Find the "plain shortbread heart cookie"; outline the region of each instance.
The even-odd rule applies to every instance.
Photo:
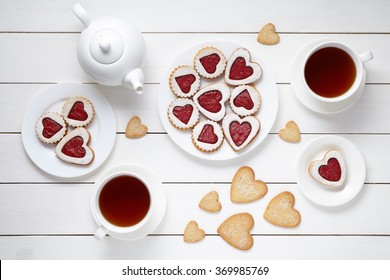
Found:
[[[199,203],[199,207],[203,210],[213,213],[218,212],[222,209],[222,206],[220,202],[219,201],[219,196],[217,192],[216,191],[212,191],[212,192],[207,193],[201,200]]]
[[[190,243],[194,243],[199,241],[205,238],[205,234],[204,230],[200,229],[196,221],[190,221],[185,228],[183,238],[185,242]]]
[[[300,130],[297,124],[293,121],[289,121],[288,123],[287,121],[286,127],[280,130],[279,133],[279,137],[284,140],[291,143],[296,143],[300,142]]]
[[[265,25],[264,25],[258,34],[257,41],[262,44],[269,45],[275,45],[275,44],[279,43],[280,39],[279,35],[275,32],[275,28],[274,24],[270,23],[269,23]]]
[[[251,202],[261,198],[267,193],[268,189],[267,185],[263,181],[259,180],[255,180],[255,174],[253,169],[247,166],[239,168],[239,169],[234,176],[231,187],[230,194],[231,201],[237,203],[242,203]]]
[[[127,138],[139,138],[144,136],[147,134],[148,130],[147,126],[143,125],[139,116],[133,116],[129,121],[126,127],[126,131],[125,133]]]
[[[264,219],[272,224],[277,226],[290,228],[295,227],[299,225],[301,221],[301,215],[294,207],[295,202],[295,198],[293,194],[289,192],[282,192],[273,198],[269,203],[263,215]]]
[[[253,245],[254,241],[249,231],[253,228],[254,224],[254,220],[252,216],[248,213],[240,213],[232,216],[227,219],[218,227],[217,231],[220,236],[229,244],[234,247],[241,250],[246,250],[250,249]]]

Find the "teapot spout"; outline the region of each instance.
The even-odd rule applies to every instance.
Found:
[[[72,8],[72,9],[75,14],[83,24],[87,27],[89,26],[92,21],[92,20],[91,16],[87,13],[83,6],[79,3],[76,3]]]
[[[125,86],[127,88],[133,89],[135,90],[137,94],[142,94],[144,89],[143,86],[144,80],[144,76],[143,71],[139,68],[138,68],[134,70],[127,74],[123,80],[123,86]]]

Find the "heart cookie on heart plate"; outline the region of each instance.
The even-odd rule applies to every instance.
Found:
[[[260,130],[260,122],[257,118],[253,116],[249,116],[241,118],[235,114],[229,114],[224,117],[222,124],[222,128],[225,136],[228,142],[235,151],[240,151],[247,147],[258,134]]]
[[[317,160],[310,163],[309,168],[309,172],[312,177],[317,181],[322,184],[328,187],[332,187],[337,189],[342,186],[343,186],[346,178],[346,165],[344,159],[342,155],[339,151],[335,150],[329,150],[324,156],[323,160]]]
[[[199,120],[199,111],[195,103],[191,99],[185,98],[180,98],[172,101],[168,109],[168,118],[172,125],[179,129],[183,129],[183,130],[192,128]]]
[[[48,112],[43,115],[37,120],[35,128],[36,128],[36,133],[40,140],[45,143],[52,144],[56,143],[62,139],[66,133],[67,129],[66,124],[63,118],[59,113],[53,112]]]
[[[214,121],[219,121],[225,116],[226,112],[225,102],[229,99],[230,95],[230,90],[228,86],[223,83],[214,83],[216,84],[211,84],[205,87],[200,90],[194,95],[193,99],[198,108],[200,112],[208,118]]]
[[[231,94],[230,99],[230,106],[234,113],[242,117],[255,114],[259,110],[261,103],[261,97],[259,92],[254,86],[242,85],[244,86],[239,86],[234,89]]]
[[[230,85],[236,86],[250,84],[254,82],[260,78],[262,74],[262,70],[261,66],[257,63],[251,61],[251,57],[249,51],[244,48],[237,48],[228,60],[225,72],[225,82]]]
[[[205,47],[198,51],[194,58],[194,66],[197,71],[202,77],[209,78],[215,78],[221,75],[225,69],[226,65],[226,59],[221,51],[214,47]]]
[[[94,152],[88,145],[91,138],[90,134],[87,129],[80,127],[75,129],[66,135],[58,144],[55,151],[57,156],[62,160],[71,163],[81,165],[88,165],[93,161],[94,157]]]
[[[192,134],[192,141],[197,149],[203,152],[211,152],[215,151],[220,148],[223,142],[223,133],[221,128],[218,123],[213,121],[207,120],[198,123],[194,128]]]
[[[62,114],[65,120],[70,126],[77,127],[87,126],[91,122],[94,117],[94,108],[91,101],[86,98],[82,97],[71,97],[63,104]]]
[[[192,97],[198,90],[200,86],[200,78],[198,74],[192,66],[187,65],[183,65],[175,68],[172,72],[169,78],[169,85],[172,91],[176,96],[181,97]]]

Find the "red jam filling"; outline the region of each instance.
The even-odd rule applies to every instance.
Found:
[[[175,77],[175,79],[180,89],[183,93],[189,93],[191,89],[192,84],[196,81],[196,77],[192,74],[187,74],[189,75],[186,75]]]
[[[193,106],[189,104],[187,104],[183,106],[175,106],[173,109],[173,115],[181,121],[182,123],[187,124],[188,124],[193,112]]]
[[[323,165],[319,167],[319,172],[320,176],[329,181],[336,182],[340,180],[341,176],[341,168],[339,162],[336,158],[330,158],[327,163],[327,165]]]
[[[216,68],[221,59],[219,55],[215,53],[208,55],[203,57],[199,59],[200,61],[200,62],[206,71],[207,73],[211,74],[215,72],[216,70]]]
[[[81,136],[77,136],[72,138],[63,146],[63,147],[61,151],[64,154],[70,157],[79,158],[83,158],[86,154],[86,150],[82,147],[83,143],[84,142],[82,137]]]
[[[218,137],[214,132],[214,128],[212,125],[208,124],[206,124],[203,128],[197,140],[204,143],[213,144],[217,143],[218,139]]]
[[[243,107],[247,110],[251,110],[254,106],[254,104],[250,95],[247,89],[246,89],[243,91],[234,98],[233,103],[236,107]]]
[[[49,139],[50,138],[60,131],[60,130],[64,127],[53,120],[54,119],[48,118],[47,117],[42,120],[43,128],[42,134],[45,138]]]
[[[244,58],[242,57],[238,57],[233,63],[230,70],[229,77],[232,80],[241,80],[245,79],[249,77],[253,74],[253,68],[249,66],[246,66],[246,62]]]
[[[240,146],[245,142],[251,132],[252,128],[251,129],[251,124],[247,122],[243,122],[242,124],[238,123],[240,122],[234,121],[230,123],[229,130],[230,134],[235,145],[239,147]]]
[[[87,112],[84,109],[84,103],[80,101],[76,101],[78,102],[75,102],[70,111],[67,117],[74,120],[83,121],[87,120],[88,116]]]
[[[222,94],[220,91],[216,90],[212,90],[204,93],[200,96],[198,98],[199,105],[208,111],[213,113],[217,113],[221,110],[222,106],[220,103],[222,99]]]

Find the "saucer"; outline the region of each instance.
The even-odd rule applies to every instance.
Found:
[[[327,114],[332,114],[341,112],[351,107],[359,98],[363,92],[366,79],[366,72],[363,66],[363,74],[362,81],[358,88],[356,93],[349,98],[343,101],[336,103],[328,103],[322,102],[311,95],[305,88],[302,77],[300,75],[300,71],[297,71],[297,69],[302,69],[306,53],[315,46],[319,44],[329,40],[319,40],[308,44],[302,49],[300,51],[295,58],[292,65],[292,78],[291,85],[294,93],[297,98],[304,106],[313,111],[318,113]]]
[[[354,198],[360,191],[364,184],[366,173],[366,167],[364,159],[358,148],[351,142],[343,137],[335,136],[323,136],[315,139],[308,143],[302,150],[298,160],[297,169],[297,182],[298,186],[302,192],[308,199],[317,204],[322,206],[333,207],[345,204]],[[345,161],[346,167],[346,177],[343,188],[336,190],[330,189],[313,179],[309,173],[308,168],[312,161],[322,159],[325,153],[332,149],[340,151]]]
[[[136,230],[130,233],[119,233],[108,231],[108,233],[111,237],[122,240],[134,240],[142,238],[153,232],[160,224],[165,214],[166,206],[166,193],[161,181],[153,172],[146,168],[139,165],[131,164],[121,164],[103,172],[95,183],[95,191],[91,198],[91,209],[93,217],[98,226],[102,226],[100,222],[97,218],[95,206],[95,193],[97,188],[105,178],[114,173],[126,171],[139,175],[145,182],[152,191],[151,193],[154,194],[152,198],[153,202],[149,211],[150,217],[143,226],[136,229]]]

